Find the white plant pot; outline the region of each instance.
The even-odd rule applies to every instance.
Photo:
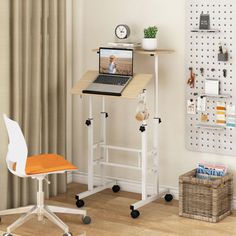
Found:
[[[155,38],[143,38],[142,41],[142,48],[145,50],[156,50],[157,48],[157,39]]]

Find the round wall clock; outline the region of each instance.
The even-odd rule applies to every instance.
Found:
[[[125,39],[129,37],[130,33],[130,29],[128,25],[122,24],[120,24],[116,26],[115,30],[115,34],[117,38],[121,39]]]

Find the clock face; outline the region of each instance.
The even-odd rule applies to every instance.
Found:
[[[121,24],[117,26],[115,30],[115,34],[117,38],[122,39],[128,38],[130,33],[130,30],[128,26],[123,24]]]

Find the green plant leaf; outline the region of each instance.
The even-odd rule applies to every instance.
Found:
[[[151,26],[149,27],[144,29],[144,38],[156,38],[156,33],[157,35],[158,30],[157,26]]]

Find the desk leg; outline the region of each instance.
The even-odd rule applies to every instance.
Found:
[[[105,145],[102,147],[101,148],[101,157],[103,162],[107,161],[108,155],[107,156],[107,151],[108,151],[106,147],[105,148],[106,142],[106,120],[108,116],[107,112],[106,114],[105,97],[102,97],[102,103],[101,120],[101,144]],[[101,182],[102,186],[105,186],[106,182],[105,178],[106,174],[106,169],[104,165],[102,165],[100,166],[101,170]]]
[[[94,128],[93,124],[92,103],[92,96],[89,96],[89,117],[86,122],[86,124],[88,128],[88,191],[83,192],[78,194],[75,196],[77,200],[76,204],[79,208],[84,206],[84,202],[82,199],[99,192],[102,191],[107,188],[111,188],[117,182],[113,180],[106,181],[105,177],[105,168],[102,164],[101,167],[102,184],[103,185],[94,187],[94,163],[95,165],[94,158],[94,149],[99,145],[94,145],[94,136],[93,132]],[[100,144],[106,143],[106,123],[107,113],[105,113],[105,98],[103,99],[102,112],[102,128],[101,137],[102,139]],[[107,148],[103,146],[102,150],[103,148],[101,155],[103,155],[103,158],[107,159]]]
[[[158,66],[158,56],[156,53],[155,58],[155,71],[154,90],[154,125],[153,144],[153,152],[154,172],[154,196],[163,197],[164,195],[164,197],[167,202],[172,201],[173,197],[172,194],[169,193],[169,189],[166,189],[162,191],[160,191],[159,180],[160,171],[159,162],[158,145],[159,147],[158,139],[159,135],[158,128],[161,122],[161,118],[157,116],[159,116],[158,106],[159,98],[159,93],[158,95],[159,89],[159,85]]]
[[[90,125],[88,125],[88,189],[89,191],[93,191],[94,185],[94,167],[93,162],[94,156],[93,158],[94,153],[93,144],[93,126],[92,101],[92,96],[89,96],[89,116],[88,120],[90,121]]]
[[[158,127],[161,121],[161,119],[157,116],[159,115],[158,106],[159,96],[158,92],[159,90],[158,86],[159,81],[158,74],[158,55],[155,55],[155,70],[154,89],[154,124],[153,131],[154,129],[153,138],[153,154],[154,172],[154,194],[159,194],[159,169],[158,150]]]
[[[164,189],[163,191],[160,191],[159,186],[159,167],[158,144],[158,127],[161,122],[161,119],[157,116],[159,115],[158,108],[158,55],[155,55],[155,69],[154,92],[154,111],[153,144],[153,148],[154,180],[154,190],[152,195],[147,195],[146,185],[147,173],[147,142],[146,131],[145,126],[146,128],[146,122],[143,122],[143,123],[140,129],[142,132],[142,200],[130,205],[131,213],[131,218],[135,218],[139,217],[140,213],[137,209],[138,209],[164,196],[165,196],[165,200],[168,202],[172,200],[173,198],[174,197],[170,194],[168,189]]]
[[[144,129],[144,131],[142,131],[142,151],[141,155],[142,159],[142,170],[141,168],[142,174],[142,200],[146,200],[147,196],[147,129],[147,125],[146,121],[143,121],[142,126]]]

